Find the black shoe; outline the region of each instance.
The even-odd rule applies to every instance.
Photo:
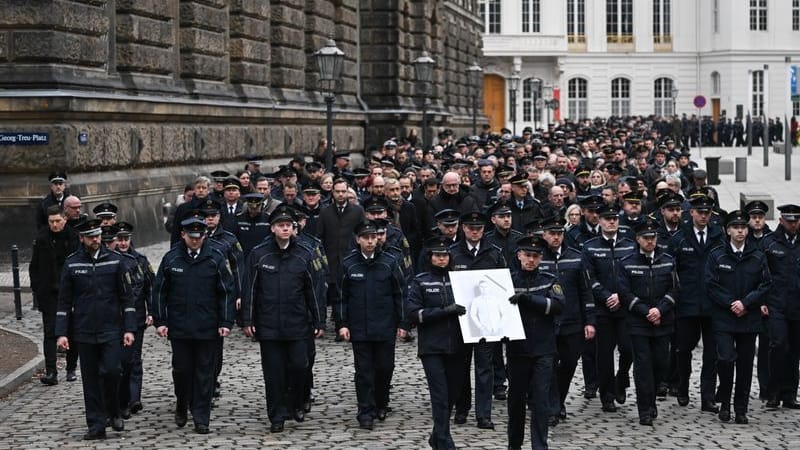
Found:
[[[687,406],[689,402],[689,397],[687,396],[679,396],[681,395],[677,396],[677,402],[679,406]]]
[[[584,393],[583,395],[585,399],[591,399],[596,398],[597,394],[597,387],[595,386],[586,386],[584,389]]]
[[[137,414],[138,412],[142,411],[143,407],[142,403],[138,401],[134,401],[129,407],[131,414]]]
[[[282,422],[279,423],[275,422],[277,423],[272,423],[270,426],[270,432],[273,433],[279,433],[284,431],[284,423]]]
[[[720,407],[718,407],[715,403],[707,401],[703,401],[701,407],[701,411],[713,413],[719,413],[720,411]]]
[[[718,418],[723,422],[729,422],[731,418],[730,407],[729,405],[723,404],[721,409],[719,410],[718,414]]]
[[[221,397],[221,387],[218,382],[214,387],[213,396],[214,398],[218,398]]]
[[[670,396],[677,397],[678,395],[678,388],[676,387],[669,387],[668,391],[668,395]]]
[[[50,386],[57,385],[58,383],[57,373],[50,373],[40,377],[40,382],[45,385]]]
[[[558,416],[550,416],[548,420],[548,426],[550,427],[554,427],[558,425],[559,421],[559,420]]]
[[[124,419],[130,419],[131,415],[131,412],[129,408],[121,408],[120,411],[120,416]]]
[[[93,430],[95,431],[90,430],[83,436],[83,440],[95,440],[106,439],[106,434],[105,430]]]
[[[305,418],[305,413],[303,409],[298,409],[294,411],[293,418],[296,422],[303,422]]]
[[[387,415],[387,409],[383,408],[379,408],[378,410],[377,408],[376,416],[379,421],[383,421],[386,419]]]
[[[309,413],[311,411],[312,407],[311,405],[312,405],[311,401],[307,401],[303,403],[303,410],[305,413]]]
[[[76,375],[75,370],[68,370],[67,373],[66,377],[66,381],[71,382],[78,380]]]
[[[454,422],[456,424],[465,424],[467,421],[467,414],[456,413],[455,415]]]
[[[792,409],[800,409],[800,403],[799,403],[795,401],[784,401],[782,405],[783,408]]]
[[[177,407],[174,416],[175,424],[179,427],[184,427],[188,421],[186,408]]]
[[[603,402],[602,404],[602,408],[601,408],[603,412],[616,412],[617,410],[616,406],[614,405],[613,401],[608,401],[610,402]]]
[[[615,396],[615,401],[619,404],[624,404],[626,400],[626,388],[622,388],[617,391],[617,392]]]
[[[780,403],[782,403],[776,397],[772,397],[767,401],[765,406],[768,408],[775,409],[780,407]]]
[[[495,428],[493,423],[490,419],[486,418],[478,418],[477,421],[477,427],[480,429],[491,429],[493,430]]]
[[[651,426],[653,426],[653,418],[649,416],[646,416],[639,419],[639,421],[640,425]]]
[[[652,418],[655,419],[658,417],[658,411],[657,407],[654,407],[650,412]]]
[[[198,424],[194,426],[194,432],[198,434],[209,434],[210,431],[208,426],[206,425]]]
[[[510,445],[506,448],[509,450],[521,450],[521,447],[513,446]]]
[[[497,400],[506,400],[507,398],[507,394],[505,390],[496,390],[494,394],[494,398]]]
[[[430,435],[429,436],[428,443],[430,446],[432,450],[437,450],[438,448],[437,444],[436,443],[432,434]]]
[[[561,405],[561,406],[560,410],[558,414],[558,418],[563,421],[567,419],[567,414],[566,410],[565,405]]]
[[[361,429],[372,430],[374,429],[374,421],[370,419],[364,419],[366,420],[359,421],[359,426]]]
[[[738,424],[748,424],[749,422],[748,418],[745,414],[741,413],[736,413],[735,416],[735,423]]]
[[[668,392],[668,387],[664,385],[662,385],[657,388],[656,396],[660,398],[664,398],[667,396]]]
[[[119,432],[124,431],[124,421],[122,417],[113,417],[110,422],[112,429]]]

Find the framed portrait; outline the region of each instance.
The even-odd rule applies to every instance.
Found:
[[[518,306],[509,303],[508,299],[515,293],[510,273],[507,268],[501,269],[462,271],[455,271],[449,273],[455,301],[466,308],[467,313],[459,317],[463,339],[465,343],[475,343],[483,339],[488,342],[499,341],[505,338],[512,340],[518,340],[525,339],[525,334]]]

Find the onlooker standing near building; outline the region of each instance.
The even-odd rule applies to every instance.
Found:
[[[48,225],[49,207],[54,206],[58,206],[63,209],[65,199],[69,196],[66,186],[67,175],[63,172],[58,171],[50,174],[48,178],[50,185],[50,191],[40,202],[36,210],[36,221],[37,231]]]

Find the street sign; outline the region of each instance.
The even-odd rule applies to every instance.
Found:
[[[693,100],[693,104],[696,108],[701,109],[706,105],[706,99],[705,97],[701,95],[696,95]]]
[[[800,101],[800,92],[798,89],[798,72],[800,71],[796,65],[792,65],[790,68],[790,91],[791,101]]]

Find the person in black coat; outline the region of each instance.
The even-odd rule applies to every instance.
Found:
[[[170,244],[173,245],[182,240],[181,234],[182,230],[180,224],[183,220],[187,219],[192,211],[199,209],[209,196],[209,192],[211,180],[205,176],[198,176],[193,183],[194,189],[191,201],[183,203],[177,206],[175,210],[173,222],[175,225],[171,228]]]
[[[463,214],[481,209],[476,199],[466,186],[462,186],[459,174],[452,171],[445,174],[442,178],[442,188],[440,192],[432,197],[429,202],[430,210],[430,214],[435,216],[439,212],[446,209],[453,209]]]
[[[57,353],[55,327],[59,285],[60,278],[64,263],[68,255],[78,249],[79,242],[77,233],[70,227],[66,226],[67,222],[64,214],[60,207],[54,204],[47,209],[47,226],[39,230],[33,244],[32,258],[29,267],[30,287],[37,300],[39,309],[42,314],[43,328],[43,349],[45,360],[45,373],[40,379],[41,383],[48,385],[54,385],[58,383],[57,372]],[[78,358],[78,350],[77,345],[67,352],[67,381],[74,381]],[[68,337],[72,339],[73,333],[69,332]]]
[[[557,351],[554,317],[562,312],[564,303],[563,289],[555,275],[539,270],[542,252],[547,244],[541,237],[528,236],[518,241],[517,257],[520,261],[520,269],[512,274],[515,294],[509,298],[509,302],[518,306],[526,338],[509,342],[507,347],[509,388],[508,397],[508,449],[520,449],[523,443],[527,404],[532,404],[531,425],[531,449],[547,449],[549,409],[548,400],[553,367],[553,358]]]
[[[747,416],[756,337],[762,328],[762,314],[767,313],[766,298],[772,283],[765,254],[755,246],[746,244],[749,218],[746,213],[736,210],[726,216],[725,226],[729,241],[711,251],[705,269],[707,294],[713,302],[712,319],[715,336],[719,382],[718,398],[721,403],[718,416],[724,423],[731,419],[730,409],[731,395],[733,390],[734,368],[736,372],[736,388],[733,401],[736,424],[748,424]]]
[[[389,253],[378,249],[378,226],[371,220],[359,225],[356,230],[357,247],[343,259],[339,284],[341,304],[337,321],[338,334],[346,341],[352,342],[355,368],[355,378],[358,407],[357,419],[361,428],[373,430],[375,418],[382,421],[386,418],[389,399],[389,392],[394,363],[396,337],[404,338],[409,326],[404,325],[402,308],[404,277],[395,258]]]
[[[633,354],[637,404],[640,424],[652,426],[657,415],[656,398],[656,390],[659,384],[669,376],[669,341],[674,325],[674,310],[677,298],[678,282],[674,258],[657,247],[659,224],[650,219],[637,225],[633,230],[638,250],[621,260],[620,283],[620,299],[625,307]]]
[[[463,341],[458,317],[466,313],[466,307],[455,303],[448,273],[451,267],[450,250],[450,240],[442,237],[434,237],[426,241],[426,248],[423,252],[428,255],[428,270],[416,276],[411,282],[405,309],[405,319],[418,328],[418,355],[422,362],[429,390],[433,420],[433,430],[428,442],[434,450],[452,450],[456,448],[450,432],[450,417],[465,380],[463,366],[468,353]]]
[[[191,410],[195,433],[209,434],[211,404],[214,388],[216,361],[218,357],[218,340],[227,336],[234,323],[236,283],[225,255],[206,241],[207,226],[201,218],[192,217],[181,222],[182,241],[172,247],[162,259],[153,288],[153,321],[159,336],[169,338],[172,348],[173,379],[176,398],[175,423],[181,428],[187,423],[187,407]]]
[[[225,230],[233,233],[240,245],[243,253],[243,257],[247,258],[251,250],[262,242],[270,232],[269,214],[262,211],[261,206],[263,195],[259,193],[249,193],[244,196],[246,209],[235,215],[231,229],[224,226],[225,220],[225,214],[221,214],[220,224]]]
[[[66,188],[66,182],[67,176],[65,172],[57,171],[50,174],[48,178],[50,185],[50,191],[37,205],[35,217],[37,230],[41,230],[48,225],[49,208],[52,206],[57,206],[62,210],[64,201],[70,194]]]

